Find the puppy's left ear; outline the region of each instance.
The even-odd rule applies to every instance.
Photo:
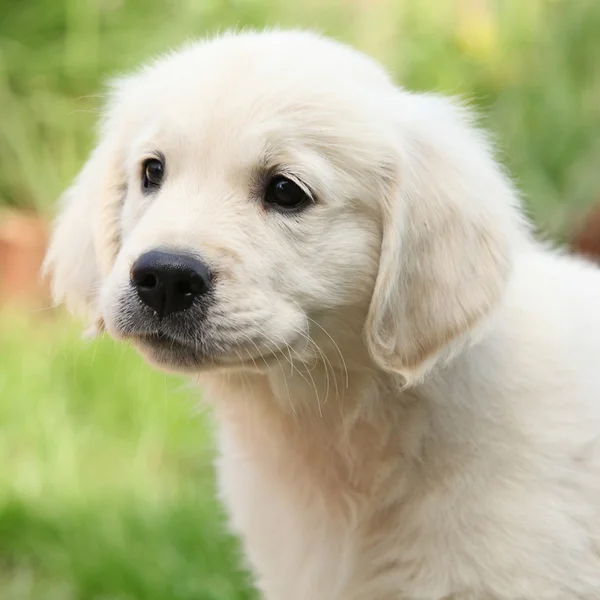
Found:
[[[511,272],[513,254],[528,237],[527,227],[520,215],[517,197],[510,183],[493,158],[487,142],[472,124],[467,111],[444,98],[400,93],[399,111],[398,176],[383,207],[383,232],[379,268],[366,326],[367,343],[374,359],[381,368],[402,375],[408,384],[418,381],[454,343],[467,337],[499,304]]]
[[[42,273],[50,278],[53,299],[56,304],[64,302],[69,311],[94,324],[98,318],[96,302],[101,280],[110,270],[120,242],[118,224],[120,207],[125,187],[122,161],[119,156],[117,140],[111,132],[106,132],[73,183],[60,199],[59,214],[55,222]]]

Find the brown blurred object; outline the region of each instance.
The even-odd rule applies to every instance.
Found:
[[[571,247],[574,252],[588,257],[600,263],[600,202],[591,209],[582,221],[571,241]]]
[[[12,304],[23,303],[27,306],[43,307],[48,305],[49,297],[47,285],[42,281],[40,271],[48,240],[48,227],[46,221],[34,213],[11,210],[0,211],[0,304],[4,305],[8,303]]]

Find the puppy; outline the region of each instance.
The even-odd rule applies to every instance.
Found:
[[[551,250],[534,240],[516,193],[466,109],[445,98],[400,90],[377,64],[354,50],[309,33],[275,31],[229,34],[183,48],[114,83],[95,150],[64,197],[46,262],[55,298],[92,323],[102,323],[113,337],[132,343],[149,362],[164,370],[188,373],[202,382],[219,422],[218,483],[235,532],[240,535],[259,588],[267,600],[592,600],[600,597],[600,272],[590,263]]]

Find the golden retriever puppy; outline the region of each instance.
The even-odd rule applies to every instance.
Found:
[[[590,600],[600,598],[600,271],[590,263],[555,252],[534,240],[516,192],[465,109],[446,98],[399,89],[378,65],[352,49],[309,33],[275,31],[229,34],[183,48],[114,83],[96,149],[65,196],[47,258],[55,298],[119,339],[131,342],[150,363],[170,371],[185,372],[202,382],[219,422],[219,483],[235,531],[240,534],[259,589],[267,600]]]

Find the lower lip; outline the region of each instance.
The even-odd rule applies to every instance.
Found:
[[[176,368],[181,368],[186,366],[189,368],[198,366],[204,362],[200,354],[189,346],[184,345],[177,341],[170,338],[161,338],[151,335],[133,337],[133,342],[147,359],[156,364]]]
[[[135,340],[140,342],[146,346],[162,348],[176,349],[189,350],[190,348],[175,339],[157,334],[147,334],[145,335],[135,336]]]

